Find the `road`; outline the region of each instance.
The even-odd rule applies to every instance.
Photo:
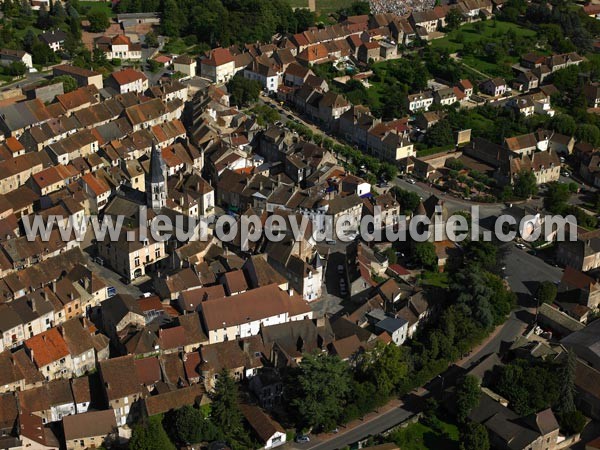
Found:
[[[340,449],[356,442],[371,435],[375,435],[383,432],[407,420],[413,413],[400,407],[398,407],[379,415],[369,421],[345,432],[343,432],[328,440],[323,442],[312,442],[304,444],[293,443],[290,448],[309,450],[333,450]]]

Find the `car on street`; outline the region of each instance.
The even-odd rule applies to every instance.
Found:
[[[516,246],[516,247],[523,250],[524,249],[527,247],[525,245],[521,243],[518,243],[514,245]]]
[[[338,265],[337,268],[337,273],[341,275],[344,273],[344,266],[342,265]]]
[[[413,179],[412,178],[408,178],[407,181],[409,183],[414,185],[415,183],[416,185],[416,181]]]
[[[310,437],[306,435],[297,435],[295,441],[298,443],[306,443],[310,442]]]
[[[326,240],[326,243],[330,245],[334,245],[338,242],[337,241],[333,239],[328,239],[330,240]]]

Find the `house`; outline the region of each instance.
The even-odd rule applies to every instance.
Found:
[[[586,272],[600,267],[600,233],[598,230],[590,231],[579,229],[577,233],[577,241],[572,241],[558,242],[557,255],[557,262],[562,266],[569,266],[579,271]]]
[[[261,359],[264,353],[264,350],[260,336],[253,336],[242,340],[232,341],[228,341],[202,346],[200,349],[200,357],[202,364],[196,369],[201,377],[206,390],[211,391],[214,389],[221,371],[225,370],[237,381],[248,380],[252,379],[263,365]]]
[[[257,58],[252,61],[250,65],[243,70],[244,77],[253,80],[259,81],[263,87],[265,89],[270,92],[277,92],[279,84],[279,79],[282,74],[280,67],[268,59],[262,58]]]
[[[409,18],[410,23],[416,28],[420,28],[424,29],[428,33],[432,33],[436,31],[438,27],[439,20],[437,15],[432,8],[431,10],[417,11],[413,11]]]
[[[410,112],[428,111],[433,103],[434,99],[431,91],[427,91],[414,94],[410,94],[407,96],[408,108]]]
[[[469,414],[469,419],[485,426],[488,431],[491,445],[495,448],[502,450],[555,449],[559,442],[559,425],[551,409],[546,409],[521,418],[514,412],[486,393],[482,393],[479,403]]]
[[[537,88],[539,84],[539,79],[531,70],[526,72],[519,72],[513,83],[514,88],[521,92],[525,93]]]
[[[473,92],[473,86],[469,79],[460,79],[458,83],[458,87],[463,93],[466,99],[468,99],[472,96]]]
[[[111,73],[111,80],[116,86],[120,94],[131,92],[143,93],[148,89],[149,85],[148,79],[142,72],[129,68]]]
[[[9,66],[15,62],[21,62],[29,69],[33,68],[32,58],[31,54],[21,50],[1,49],[0,52],[0,65],[5,66]]]
[[[186,55],[181,55],[173,59],[173,67],[175,71],[183,74],[184,75],[183,79],[191,78],[196,76],[196,71],[197,63],[195,59]]]
[[[528,117],[533,116],[535,112],[535,105],[531,96],[525,95],[523,96],[515,97],[507,104],[514,108],[518,113],[524,115],[522,116]]]
[[[437,89],[433,94],[435,103],[440,105],[445,106],[451,105],[457,101],[457,97],[455,93],[453,88],[447,87],[448,88]]]
[[[129,230],[122,228],[120,233],[119,238],[116,242],[102,241],[98,242],[99,255],[107,261],[107,264],[130,281],[143,276],[159,262],[167,257],[166,249],[164,240],[155,241],[150,234],[145,240],[140,240],[140,233],[139,229]],[[131,231],[136,237],[134,240],[128,240],[128,236]]]
[[[60,30],[56,30],[51,30],[45,31],[38,35],[38,38],[43,42],[48,45],[53,52],[57,52],[64,49],[64,45],[67,35],[64,31]]]
[[[24,132],[31,128],[49,121],[52,117],[52,115],[40,99],[36,99],[10,104],[0,107],[0,129],[3,131],[6,138],[13,136],[18,139],[22,136]]]
[[[479,87],[481,92],[493,97],[498,97],[504,95],[507,89],[506,81],[502,78],[497,77],[495,78],[491,78],[481,83]]]
[[[22,447],[34,450],[57,450],[61,447],[56,435],[52,432],[51,428],[43,424],[42,418],[27,411],[21,411],[19,415],[19,435]]]
[[[96,366],[95,348],[91,334],[84,328],[79,318],[73,318],[63,323],[60,328],[62,333],[63,338],[69,350],[71,356],[73,367],[73,374],[78,377],[95,370]]]
[[[97,48],[99,48],[105,55],[108,60],[118,59],[122,60],[133,61],[140,60],[142,56],[142,46],[138,43],[134,44],[128,36],[120,34],[111,38],[111,37],[104,36],[97,39],[95,43]]]
[[[600,419],[600,391],[598,382],[600,381],[600,371],[592,367],[580,359],[577,359],[575,370],[575,379],[574,381],[577,393],[576,400],[577,408],[587,416],[595,420]],[[591,447],[594,448],[600,448],[600,447]]]
[[[243,404],[239,406],[242,414],[248,423],[264,449],[270,449],[282,445],[286,442],[286,431],[281,425],[269,416],[257,406]]]
[[[137,378],[134,363],[134,355],[129,355],[120,357],[108,359],[99,363],[99,370],[105,399],[108,403],[109,408],[113,411],[115,416],[117,425],[120,427],[128,423],[134,422],[140,413],[139,406],[139,402],[143,397],[143,387]]]
[[[236,66],[234,58],[229,49],[219,47],[210,51],[208,58],[201,59],[200,66],[201,76],[210,80],[215,83],[221,84],[229,81],[229,79],[233,77],[236,71]]]
[[[91,173],[89,173],[80,178],[80,184],[85,192],[89,195],[92,200],[96,210],[99,211],[105,207],[111,194],[111,190],[108,184],[102,179]]]
[[[386,317],[386,318],[376,323],[374,327],[382,332],[387,332],[391,337],[394,344],[398,346],[402,345],[408,336],[408,321],[402,318]]]
[[[30,338],[24,342],[25,349],[38,369],[47,380],[53,380],[61,378],[71,378],[73,371],[73,361],[68,347],[63,337],[57,328],[52,328],[48,330]]]
[[[523,171],[532,171],[535,175],[537,185],[552,182],[559,180],[561,164],[558,155],[553,151],[534,152],[531,156],[524,155],[522,158],[512,158],[509,162],[509,173],[505,174],[509,177],[510,183],[514,182],[519,173]]]
[[[380,49],[380,44],[376,41],[369,41],[371,42],[366,42],[359,46],[358,49],[357,56],[358,60],[366,64],[372,61],[375,62],[381,60]]]
[[[119,294],[106,300],[102,306],[102,328],[110,338],[114,341],[118,340],[118,336],[124,330],[129,327],[141,329],[146,325],[146,320],[142,311],[137,301],[131,295]]]
[[[591,108],[596,108],[600,107],[600,83],[595,82],[593,83],[587,83],[584,87],[583,92],[587,101],[588,106]]]
[[[116,419],[113,409],[107,410],[93,411],[82,414],[70,415],[63,418],[63,425],[65,445],[67,450],[81,450],[91,448],[103,447],[116,441],[118,437],[118,432]]]
[[[584,273],[569,266],[566,266],[558,288],[559,293],[564,297],[566,294],[571,299],[591,309],[597,309],[600,303],[600,282],[594,278]]]
[[[103,89],[103,81],[102,74],[91,70],[70,65],[59,65],[54,67],[53,68],[53,76],[56,77],[66,75],[73,77],[81,87],[85,86],[94,85],[98,90]]]
[[[224,300],[220,299],[212,299],[204,301],[200,306],[203,325],[208,334],[210,344],[252,336],[259,333],[261,325],[272,325],[301,319],[305,317],[312,318],[312,312],[306,303],[297,295],[281,291],[276,284],[272,284],[247,291]]]

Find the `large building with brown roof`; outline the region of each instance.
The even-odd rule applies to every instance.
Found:
[[[307,318],[312,318],[312,312],[307,303],[297,295],[282,291],[276,284],[272,284],[245,292],[229,298],[208,300],[201,304],[203,324],[211,344],[255,335],[259,333],[261,325],[272,325]]]

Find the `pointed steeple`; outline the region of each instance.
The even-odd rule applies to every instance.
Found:
[[[154,141],[152,147],[150,161],[150,173],[148,174],[146,186],[147,203],[149,207],[156,211],[158,211],[166,206],[167,190],[167,171],[166,164],[162,156],[162,152],[158,147]]]

